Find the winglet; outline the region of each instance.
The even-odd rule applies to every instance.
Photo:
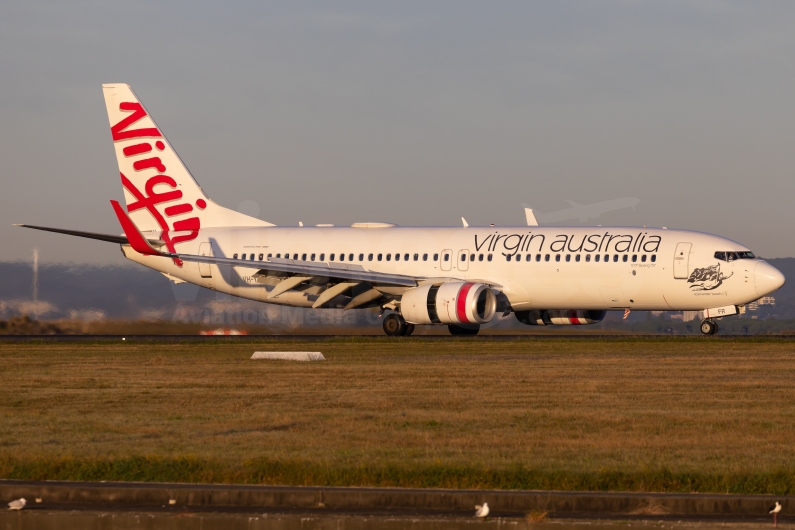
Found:
[[[111,203],[127,239],[131,247],[136,251],[142,254],[160,256],[173,258],[177,255],[163,253],[156,250],[142,234],[135,224],[131,220],[118,201],[110,200]]]
[[[531,208],[525,207],[525,212],[527,224],[529,226],[538,226],[538,223],[536,219],[533,211]]]

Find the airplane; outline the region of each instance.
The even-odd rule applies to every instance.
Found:
[[[662,228],[538,226],[530,210],[526,227],[475,227],[464,222],[462,227],[403,227],[381,222],[358,222],[348,226],[280,226],[225,208],[208,198],[128,84],[104,84],[103,89],[125,202],[110,201],[124,234],[116,235],[29,225],[19,226],[116,243],[130,260],[165,274],[169,279],[260,302],[307,308],[379,309],[387,336],[409,336],[418,325],[446,325],[451,335],[473,335],[498,316],[514,314],[519,322],[531,326],[594,324],[604,319],[608,311],[647,310],[703,310],[702,332],[709,335],[718,332],[717,320],[741,313],[745,305],[782,287],[784,275],[738,242],[701,232]]]

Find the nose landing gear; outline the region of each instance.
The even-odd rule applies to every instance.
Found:
[[[702,333],[706,335],[715,335],[718,331],[718,327],[717,323],[709,319],[705,319],[701,324],[700,328]]]

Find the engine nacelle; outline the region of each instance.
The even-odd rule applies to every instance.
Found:
[[[483,284],[467,282],[447,282],[442,284],[432,285],[425,285],[410,289],[404,292],[401,299],[400,311],[406,322],[413,324],[453,324],[468,325],[483,324],[489,322],[495,315],[497,303],[497,297],[492,289]]]
[[[516,312],[516,318],[522,323],[528,325],[581,325],[598,323],[604,319],[607,311],[601,310],[530,310]]]

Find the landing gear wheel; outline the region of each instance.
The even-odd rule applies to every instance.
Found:
[[[404,336],[411,336],[415,329],[415,325],[413,324],[408,324],[407,322],[405,332],[404,331]]]
[[[383,324],[383,329],[388,336],[403,336],[406,332],[407,325],[402,316],[396,313],[391,313],[385,317]]]
[[[473,336],[478,334],[480,327],[479,325],[475,326],[466,327],[450,324],[448,327],[450,334],[456,336]]]
[[[703,320],[700,328],[702,333],[706,335],[712,335],[716,334],[718,330],[718,326],[714,321],[710,320]]]

